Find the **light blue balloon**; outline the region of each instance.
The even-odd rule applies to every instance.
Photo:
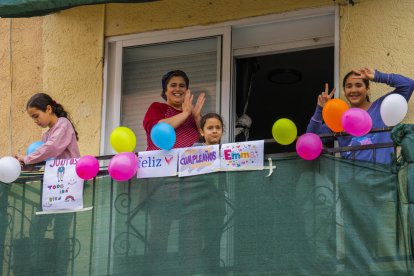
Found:
[[[41,146],[45,143],[41,141],[36,141],[29,145],[26,151],[26,155],[29,155],[34,152]]]
[[[163,122],[160,122],[155,125],[152,129],[150,134],[152,142],[159,148],[165,150],[170,150],[174,145],[176,141],[176,135],[175,130],[172,126],[167,123]]]

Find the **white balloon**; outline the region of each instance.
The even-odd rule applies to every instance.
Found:
[[[380,114],[382,119],[386,126],[394,126],[401,122],[405,117],[407,113],[408,108],[408,104],[405,98],[399,94],[390,94],[384,99],[381,105],[380,110]]]
[[[19,161],[15,158],[10,156],[7,156],[0,159],[0,181],[4,183],[9,183],[13,182],[20,176],[21,170],[21,166]]]

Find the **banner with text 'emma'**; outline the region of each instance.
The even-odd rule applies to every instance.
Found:
[[[225,171],[244,170],[262,170],[264,167],[264,140],[259,140],[257,141],[253,141],[233,143],[223,144],[221,146],[221,170]]]

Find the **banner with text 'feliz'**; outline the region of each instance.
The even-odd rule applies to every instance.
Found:
[[[177,174],[178,150],[174,149],[170,150],[161,150],[138,152],[138,163],[137,178],[150,178],[159,177],[176,176]]]
[[[264,170],[264,140],[259,140],[257,141],[253,141],[233,143],[223,144],[221,146],[221,150],[220,154],[221,158],[221,170],[224,171],[252,170]]]
[[[184,148],[180,149],[179,154],[179,166],[178,175],[179,177],[195,175],[204,174],[220,171],[220,156],[219,145],[210,145],[208,146],[201,146],[188,148]]]
[[[74,158],[70,159],[57,159],[46,161],[45,168],[42,192],[42,211],[71,210],[83,209],[83,189],[84,181],[80,178],[78,176],[75,169],[78,158]]]

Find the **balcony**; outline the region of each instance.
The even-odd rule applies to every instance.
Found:
[[[84,207],[93,207],[83,212],[56,214],[35,214],[40,211],[42,172],[24,173],[14,184],[0,184],[0,237],[2,249],[1,275],[235,275],[397,275],[414,273],[409,195],[410,178],[406,177],[410,163],[401,163],[397,172],[396,167],[344,159],[325,154],[313,161],[305,161],[295,156],[271,158],[272,165],[277,167],[269,177],[269,171],[222,172],[181,178],[173,177],[146,179],[134,179],[124,182],[113,181],[104,168],[98,176],[84,184]]]

